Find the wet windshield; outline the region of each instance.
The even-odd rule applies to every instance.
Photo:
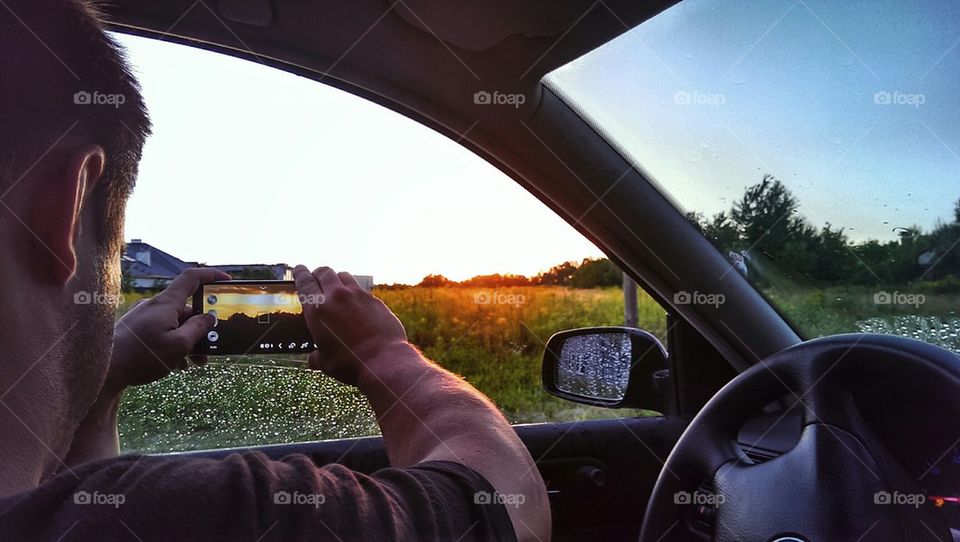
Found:
[[[807,338],[842,332],[866,331],[910,336],[960,351],[960,113],[960,17],[954,2],[870,3],[687,0],[546,77],[548,85],[573,104],[671,197],[739,272],[744,274]]]

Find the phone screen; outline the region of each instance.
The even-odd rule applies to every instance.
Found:
[[[293,281],[241,281],[218,282],[202,285],[194,295],[193,305],[195,313],[210,313],[216,317],[216,324],[196,346],[193,353],[215,355],[232,355],[274,353],[300,353],[313,351],[316,346],[306,326],[298,296]]]

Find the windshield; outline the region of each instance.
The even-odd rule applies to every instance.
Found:
[[[842,3],[825,0],[766,2],[687,0],[546,77],[546,83],[574,106],[656,182],[726,258],[785,315],[805,338],[852,331],[897,333],[960,350],[960,246],[960,86],[960,11],[954,1]]]

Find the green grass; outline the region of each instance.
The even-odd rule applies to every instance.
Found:
[[[811,338],[840,333],[863,332],[896,334],[913,338],[941,346],[960,353],[960,293],[940,290],[937,283],[907,287],[874,288],[863,286],[840,286],[817,290],[771,290],[766,293],[805,337]],[[917,306],[901,304],[876,304],[874,296],[881,291],[892,294],[896,292],[914,295],[923,295],[923,303]]]
[[[432,360],[461,376],[490,397],[513,423],[564,421],[646,414],[641,411],[617,411],[583,406],[555,398],[542,391],[539,373],[544,342],[556,331],[595,325],[622,325],[623,294],[618,288],[581,290],[558,287],[516,287],[495,290],[470,288],[415,288],[375,292],[401,319],[411,340]],[[156,383],[127,390],[120,411],[121,446],[126,451],[159,452],[367,436],[379,433],[367,400],[355,390],[306,368],[301,356],[244,356],[231,358],[213,358],[208,366],[178,373]],[[663,338],[665,334],[664,311],[642,292],[639,301],[640,326]],[[126,310],[135,300],[130,296],[120,310]],[[478,303],[478,295],[490,303]]]
[[[650,414],[642,411],[618,411],[587,407],[558,399],[541,391],[540,364],[545,341],[555,332],[578,327],[622,324],[623,296],[618,288],[581,290],[558,287],[530,286],[492,290],[471,288],[414,288],[376,292],[403,322],[409,337],[429,357],[488,394],[512,423],[577,420]],[[159,382],[126,391],[120,412],[121,445],[125,451],[160,452],[355,437],[379,434],[367,400],[355,390],[306,368],[302,356],[245,356],[213,359],[209,365],[173,375]],[[874,304],[875,288],[847,286],[821,290],[771,289],[767,294],[807,337],[859,331],[898,334],[924,340],[960,352],[960,293],[935,283],[908,292],[926,294],[921,307]],[[663,310],[641,291],[639,305],[639,326],[664,339],[666,322]],[[128,296],[123,311],[136,301],[136,296]],[[485,300],[501,302],[476,303],[478,294]]]

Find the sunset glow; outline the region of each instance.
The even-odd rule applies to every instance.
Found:
[[[290,292],[290,287],[286,285],[258,285],[236,284],[234,285],[209,285],[204,288],[204,312],[215,311],[219,320],[228,319],[235,314],[244,314],[253,318],[265,313],[285,312],[297,315],[303,311],[296,294]]]

